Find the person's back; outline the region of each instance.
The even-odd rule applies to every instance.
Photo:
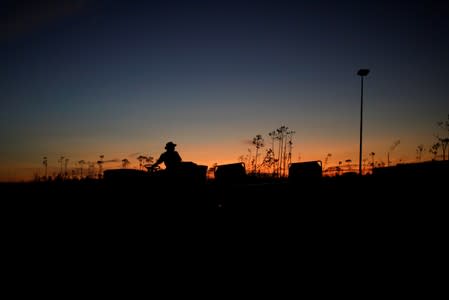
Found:
[[[180,164],[182,160],[178,152],[173,150],[174,151],[169,151],[167,150],[166,152],[162,153],[159,160],[165,164],[167,170],[172,170],[176,168]]]
[[[171,171],[177,168],[180,164],[182,160],[179,154],[175,149],[176,145],[172,142],[168,142],[165,147],[166,151],[166,152],[162,153],[159,158],[152,167],[155,167],[161,163],[164,162],[167,171]]]

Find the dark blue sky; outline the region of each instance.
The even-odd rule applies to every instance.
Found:
[[[168,139],[177,142],[185,159],[207,164],[234,161],[250,147],[243,142],[259,133],[263,135],[284,124],[296,131],[295,155],[307,159],[322,159],[328,153],[334,153],[335,160],[357,159],[360,101],[360,80],[355,73],[359,68],[366,67],[372,70],[366,79],[365,128],[365,153],[375,151],[381,158],[395,140],[401,139],[397,159],[412,160],[417,144],[432,144],[437,121],[445,119],[449,111],[449,5],[442,1],[370,1],[366,4],[359,1],[7,1],[0,4],[1,17],[0,54],[1,70],[0,137],[2,164],[8,166],[4,176],[14,176],[12,169],[39,166],[42,156],[50,156],[55,162],[61,154],[76,160],[94,160],[100,153],[110,158],[122,158],[130,153],[159,154]]]

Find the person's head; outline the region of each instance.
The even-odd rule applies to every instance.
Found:
[[[174,145],[174,143],[170,141],[171,142],[166,143],[165,149],[169,151],[173,151],[175,149],[176,145],[175,143]]]

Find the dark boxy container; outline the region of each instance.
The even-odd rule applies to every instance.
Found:
[[[231,164],[219,165],[215,167],[215,171],[214,176],[216,181],[220,183],[243,183],[246,178],[245,164],[243,163],[233,163]]]
[[[186,181],[186,183],[196,183],[200,184],[206,182],[207,174],[207,166],[201,165],[197,165],[196,163],[190,162],[181,162],[179,168],[176,172],[178,177],[181,179]]]
[[[288,177],[290,181],[298,181],[303,180],[318,179],[322,177],[322,162],[318,160],[319,161],[310,161],[306,162],[294,163],[290,164],[289,169],[289,175]]]

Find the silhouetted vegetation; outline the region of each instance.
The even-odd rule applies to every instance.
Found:
[[[281,127],[268,133],[271,140],[271,147],[266,150],[265,156],[260,164],[258,164],[259,150],[266,145],[262,135],[258,134],[251,140],[256,149],[254,158],[252,158],[251,149],[248,149],[248,155],[239,157],[239,162],[245,162],[251,166],[251,172],[255,174],[261,173],[262,168],[265,174],[270,174],[275,177],[286,177],[289,165],[292,161],[293,136],[295,132],[291,130],[286,126],[282,125]]]
[[[422,159],[422,155],[425,149],[423,144],[421,144],[417,146],[416,153],[416,157],[417,161],[421,161]]]
[[[387,166],[390,166],[390,154],[394,153],[393,152],[400,143],[400,140],[395,141],[392,145],[391,145],[387,154]],[[374,168],[374,164],[373,162],[373,166]]]
[[[420,205],[426,201],[436,201],[438,193],[434,187],[446,182],[449,169],[449,161],[435,161],[415,164],[400,164],[396,166],[384,168],[375,168],[373,174],[364,176],[351,175],[330,177],[321,177],[321,165],[317,162],[294,163],[289,166],[293,169],[289,182],[283,178],[271,178],[249,176],[245,174],[244,166],[240,164],[221,165],[216,167],[215,180],[206,180],[207,167],[187,162],[182,166],[183,170],[177,177],[164,177],[137,169],[104,170],[104,179],[75,179],[60,181],[0,184],[2,195],[11,195],[23,201],[31,201],[44,208],[51,200],[53,204],[52,210],[62,209],[73,214],[78,208],[83,214],[90,210],[115,208],[120,216],[127,207],[134,214],[146,212],[156,209],[207,209],[220,208],[297,210],[298,213],[304,213],[303,209],[315,208],[320,210],[333,208],[333,213],[344,213],[348,209],[362,214],[367,212],[381,214],[397,209],[402,213],[411,205]]]
[[[44,178],[47,179],[48,177],[48,160],[46,156],[43,159],[44,172]]]
[[[444,121],[446,122],[441,121],[437,122],[437,125],[442,129],[448,132],[445,133],[448,135],[448,136],[444,137],[439,136],[441,135],[436,135],[437,140],[438,140],[442,150],[442,160],[445,160],[446,158],[446,152],[449,142],[449,115],[448,116],[448,120]],[[448,158],[449,160],[449,156],[448,154]]]
[[[399,144],[400,140],[395,141],[390,147],[387,156],[387,168],[383,162],[376,161],[376,152],[370,152],[365,164],[371,168],[369,172],[363,171],[364,176],[358,176],[351,158],[338,162],[338,166],[328,166],[332,153],[326,153],[323,165],[320,160],[292,163],[291,158],[294,132],[286,126],[282,126],[268,134],[271,142],[263,159],[259,161],[260,149],[266,146],[262,134],[257,134],[252,140],[252,145],[256,148],[252,157],[250,148],[248,157],[240,156],[242,162],[221,165],[215,164],[211,167],[183,161],[172,142],[167,143],[164,151],[154,164],[151,156],[140,155],[136,158],[139,164],[137,169],[128,169],[131,163],[129,158],[106,160],[102,154],[96,162],[77,161],[77,168],[68,169],[69,158],[61,155],[57,161],[59,172],[52,177],[48,175],[48,156],[43,156],[44,178],[37,175],[35,183],[4,184],[0,186],[7,193],[13,193],[17,196],[35,198],[43,194],[48,199],[60,199],[62,194],[79,199],[94,197],[136,201],[140,199],[152,208],[247,208],[251,207],[276,208],[298,208],[311,201],[323,200],[328,201],[342,195],[346,200],[353,201],[365,200],[371,197],[379,202],[386,191],[398,199],[410,200],[420,196],[424,199],[430,197],[437,183],[446,183],[449,167],[449,162],[446,158],[446,154],[449,138],[444,136],[436,135],[437,140],[430,148],[434,161],[421,162],[423,153],[425,149],[423,143],[416,147],[416,163],[390,165],[390,156]],[[108,162],[121,162],[121,168],[102,170]],[[158,190],[164,191],[163,198],[147,195],[145,191]],[[449,132],[449,121],[437,123],[439,127]],[[355,191],[362,191],[366,194],[362,197],[357,197]],[[84,164],[88,165],[86,177],[83,170]],[[244,161],[248,160],[251,164],[247,170]],[[436,160],[441,148],[442,160]],[[158,169],[161,163],[165,164],[165,170]]]
[[[259,153],[259,149],[263,147],[264,147],[264,140],[260,134],[257,134],[253,139],[253,141],[252,142],[256,149],[254,163],[254,174],[257,174],[257,170],[258,166],[257,164]]]
[[[122,162],[122,167],[124,168],[128,168],[130,164],[130,162],[127,158],[123,158],[125,159],[122,159],[121,164]]]
[[[429,150],[429,151],[433,156],[433,160],[436,160],[437,159],[438,151],[441,145],[439,142],[437,142],[433,144]]]

